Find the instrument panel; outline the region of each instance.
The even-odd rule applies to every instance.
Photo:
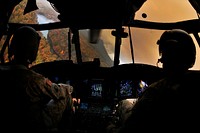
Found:
[[[148,86],[153,82],[161,78],[162,76],[162,70],[158,67],[142,64],[130,64],[120,65],[116,67],[109,67],[107,68],[98,66],[94,64],[86,65],[88,64],[82,65],[75,64],[67,61],[55,61],[36,65],[31,68],[33,70],[44,75],[54,82],[57,83],[63,83],[70,84],[74,89],[72,95],[73,98],[76,99],[74,105],[75,109],[75,113],[73,117],[72,124],[72,128],[76,132],[105,132],[107,124],[115,117],[116,105],[121,101],[125,99],[132,98],[137,99]]]

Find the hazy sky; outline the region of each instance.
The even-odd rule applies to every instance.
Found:
[[[158,22],[174,22],[186,20],[193,19],[197,18],[197,15],[195,11],[192,7],[188,0],[147,0],[147,1],[142,7],[136,14],[135,19]],[[145,63],[155,65],[159,56],[158,52],[158,48],[156,44],[157,41],[163,31],[157,30],[153,30],[137,28],[131,28],[132,39],[133,43],[134,53],[134,58],[135,62],[141,63]],[[122,64],[123,63],[132,62],[130,47],[129,38],[123,39],[121,47],[120,59]],[[102,35],[102,39],[106,42],[104,43],[113,44],[115,38],[111,35],[109,30],[104,30],[101,35]],[[200,59],[199,48],[197,45],[197,58],[198,56],[197,61],[193,69],[200,69]],[[148,17],[144,18],[142,17],[142,13],[146,13]],[[109,49],[110,56],[113,58],[113,54]],[[128,31],[128,27],[125,27],[125,30]]]

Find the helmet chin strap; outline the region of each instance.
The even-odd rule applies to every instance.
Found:
[[[161,63],[161,58],[157,60],[156,66],[159,67],[159,65],[157,64]]]
[[[162,58],[159,58],[157,62],[158,63],[162,63]]]

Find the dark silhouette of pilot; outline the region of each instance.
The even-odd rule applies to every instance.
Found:
[[[9,62],[0,65],[0,71],[1,79],[0,77],[1,93],[1,106],[2,112],[1,119],[2,123],[0,128],[5,131],[20,131],[33,132],[58,131],[58,128],[62,119],[63,113],[67,110],[72,110],[72,100],[71,95],[73,87],[69,85],[65,84],[56,84],[52,82],[47,78],[40,74],[33,71],[29,67],[36,59],[39,45],[40,41],[40,37],[36,30],[31,27],[27,26],[22,26],[13,33],[12,39],[9,46],[8,51]]]
[[[191,132],[199,130],[197,121],[199,120],[199,92],[199,86],[197,86],[200,80],[200,75],[199,71],[195,71],[189,70],[194,65],[196,57],[196,48],[192,38],[186,31],[179,29],[171,29],[173,30],[168,30],[163,33],[158,41],[159,48],[159,52],[161,57],[158,61],[162,63],[164,78],[163,78],[149,86],[138,99],[132,109],[132,112],[122,126],[118,127],[118,130],[114,129],[113,132],[123,133],[127,133],[134,132],[132,133],[147,132],[181,132],[186,131]]]

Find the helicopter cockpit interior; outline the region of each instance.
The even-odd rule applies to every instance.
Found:
[[[83,1],[71,0],[73,1],[53,0],[4,0],[0,6],[8,4],[8,9],[4,10],[0,10],[2,13],[0,23],[1,27],[0,43],[1,49],[0,58],[2,63],[6,62],[6,57],[7,53],[6,48],[12,32],[17,28],[23,25],[29,25],[36,29],[42,37],[42,41],[40,47],[37,60],[31,69],[46,76],[55,83],[63,83],[72,85],[74,89],[72,95],[76,101],[74,105],[75,111],[71,126],[71,130],[82,133],[97,132],[105,132],[107,124],[116,117],[116,109],[119,102],[126,99],[131,99],[136,100],[149,85],[163,77],[162,68],[156,65],[159,54],[157,52],[156,40],[162,32],[162,31],[175,28],[183,29],[190,33],[199,48],[200,39],[198,34],[200,30],[199,24],[200,2],[197,0],[188,0],[182,1],[172,0],[168,1],[154,0],[150,1],[146,0],[119,0]],[[172,15],[171,10],[176,10],[178,19],[170,20],[165,16],[166,12],[161,9],[164,4],[168,5],[166,10],[169,16]],[[199,71],[200,65],[198,61],[191,71]],[[177,4],[181,11],[183,18],[178,18],[179,14],[178,15]],[[153,17],[155,11],[157,16]],[[183,13],[183,9],[188,10]],[[159,10],[164,11],[159,14]],[[5,11],[6,15],[2,12]]]

